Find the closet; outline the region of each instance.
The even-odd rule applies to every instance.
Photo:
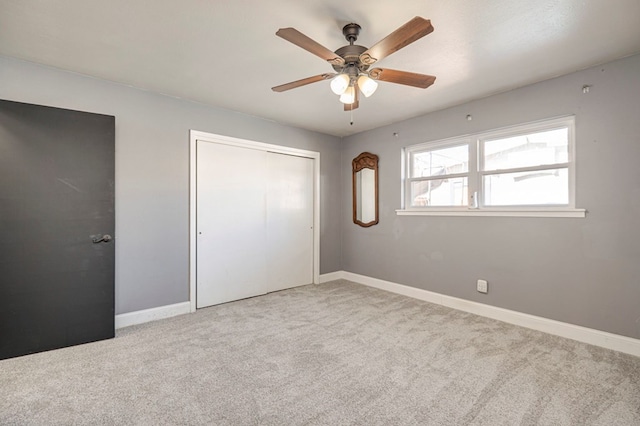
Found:
[[[273,152],[258,144],[258,148],[201,140],[196,140],[196,224],[196,307],[200,308],[312,283],[314,279],[314,182],[316,159],[304,156]]]

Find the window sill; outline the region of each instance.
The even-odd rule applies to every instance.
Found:
[[[398,216],[458,216],[497,217],[543,217],[566,218],[586,218],[586,209],[578,209],[564,208],[560,209],[546,208],[534,209],[536,208],[522,209],[495,208],[471,209],[456,209],[435,208],[431,209],[399,209],[395,211]]]

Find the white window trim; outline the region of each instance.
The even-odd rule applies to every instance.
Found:
[[[586,217],[586,209],[571,209],[567,208],[551,209],[552,208],[536,209],[530,208],[513,210],[493,208],[474,209],[466,208],[456,209],[452,208],[448,209],[444,208],[433,208],[432,210],[416,209],[409,210],[397,209],[395,213],[399,216],[465,216],[488,217],[545,217],[568,218],[582,218]]]
[[[586,209],[575,208],[575,117],[572,115],[544,120],[468,135],[431,142],[423,143],[403,148],[402,155],[402,208],[395,211],[398,216],[467,216],[490,217],[543,217],[582,218],[586,217]],[[478,180],[485,174],[495,173],[495,171],[488,172],[479,170],[483,145],[480,141],[514,135],[522,133],[538,132],[556,129],[562,127],[568,127],[569,136],[569,163],[554,164],[552,168],[567,167],[569,175],[569,203],[565,206],[529,206],[471,207],[471,199],[468,207],[408,207],[406,198],[408,191],[409,182],[415,179],[409,179],[411,169],[410,154],[418,151],[467,143],[469,147],[469,157],[470,161],[468,174],[469,196],[473,193],[471,189],[480,188]],[[478,162],[472,167],[471,158],[477,158]],[[551,167],[546,165],[537,167],[543,169]]]

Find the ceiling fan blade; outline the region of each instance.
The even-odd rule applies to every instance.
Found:
[[[277,31],[276,35],[302,48],[334,65],[344,65],[345,62],[343,58],[310,38],[297,30],[290,27],[288,28],[282,28]]]
[[[276,92],[282,92],[299,87],[313,83],[321,81],[330,79],[335,76],[335,73],[326,73],[322,74],[295,81],[274,87],[271,89]]]
[[[430,21],[420,17],[416,17],[411,20],[393,32],[360,55],[360,61],[366,65],[370,65],[383,58],[388,56],[415,41],[431,33],[434,29]]]
[[[350,104],[344,104],[344,111],[348,112],[356,109],[359,107],[359,101],[355,101],[354,103]]]
[[[388,82],[422,88],[426,88],[430,86],[435,82],[436,77],[434,76],[389,69],[375,68],[369,71],[369,77],[375,80]]]

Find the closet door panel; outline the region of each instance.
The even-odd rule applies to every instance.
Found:
[[[266,240],[267,248],[268,292],[313,283],[313,244],[314,160],[309,158],[272,153],[268,153],[268,159]]]
[[[267,274],[266,245],[266,212],[267,152],[228,145],[197,141],[197,279],[197,307],[199,308],[267,293],[265,282]]]

